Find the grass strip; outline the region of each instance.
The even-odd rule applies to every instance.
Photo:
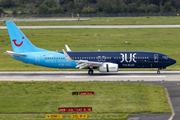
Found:
[[[0,81],[0,113],[59,113],[58,110],[59,107],[92,107],[92,111],[91,114],[111,114],[115,113],[119,114],[140,113],[169,113],[171,112],[166,95],[165,91],[163,87],[154,85],[138,84],[127,83],[115,82],[57,82],[51,81],[47,82],[41,81],[43,82],[33,82],[35,81],[27,82],[14,82]],[[96,95],[72,95],[72,92],[79,92],[81,91],[94,91]],[[71,114],[78,113],[84,113],[89,114],[89,112],[74,112]]]

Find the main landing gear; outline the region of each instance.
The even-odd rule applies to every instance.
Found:
[[[93,70],[91,69],[89,69],[88,73],[89,75],[93,75]]]
[[[157,74],[160,74],[160,68],[158,68]]]

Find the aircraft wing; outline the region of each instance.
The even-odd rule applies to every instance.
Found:
[[[4,53],[10,54],[8,55],[20,56],[25,56],[27,55],[19,53],[15,53],[12,51],[7,51]]]
[[[100,62],[96,62],[85,60],[72,60],[65,50],[64,49],[62,50],[64,54],[66,59],[70,61],[74,61],[78,63],[77,64],[76,68],[83,69],[83,68],[92,67],[98,67],[102,65],[104,63]]]
[[[96,62],[85,60],[78,60],[74,61],[78,63],[77,64],[76,68],[83,69],[84,68],[91,67],[95,66],[93,67],[98,67],[102,65],[102,62]]]

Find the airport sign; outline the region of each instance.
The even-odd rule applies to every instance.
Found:
[[[62,118],[62,115],[57,115],[54,114],[50,115],[46,115],[47,120],[48,119],[53,118]]]
[[[94,92],[79,92],[79,95],[94,95]]]
[[[71,118],[87,118],[87,114],[73,114],[72,113]]]
[[[72,92],[72,95],[78,95],[78,92]]]
[[[76,107],[76,112],[88,112],[92,111],[92,107]]]
[[[73,107],[70,107],[66,108],[58,108],[59,112],[75,112],[77,110]]]

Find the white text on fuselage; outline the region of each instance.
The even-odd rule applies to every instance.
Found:
[[[125,61],[127,63],[133,62],[132,61],[136,63],[135,57],[136,59],[136,53],[132,54],[131,52],[128,58],[128,56],[127,53],[123,54],[124,53],[120,53],[121,57],[122,55],[122,60],[120,61],[121,63]],[[128,59],[129,57],[129,61]]]

